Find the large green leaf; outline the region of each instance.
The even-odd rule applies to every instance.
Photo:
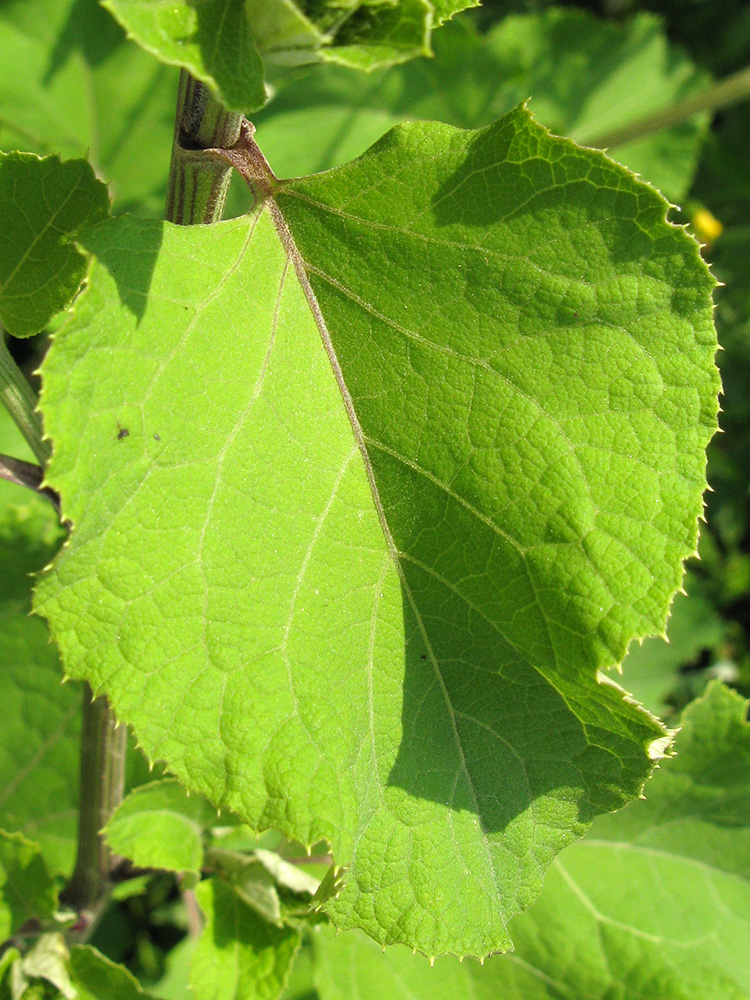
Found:
[[[551,129],[587,144],[608,129],[631,122],[645,114],[667,106],[707,82],[682,51],[670,45],[658,19],[642,13],[621,26],[565,7],[522,16],[507,17],[482,36],[461,20],[435,34],[435,60],[422,60],[379,72],[365,82],[335,67],[317,68],[281,87],[275,99],[254,118],[262,148],[279,176],[298,176],[345,163],[362,152],[391,125],[407,119],[433,119],[464,127],[484,126],[528,97],[532,111]],[[683,197],[692,179],[707,121],[703,115],[690,122],[615,148],[611,154],[676,199]],[[315,136],[316,142],[300,142],[299,136]]]
[[[717,685],[686,711],[676,745],[677,756],[663,763],[647,787],[647,797],[615,815],[596,820],[587,838],[565,851],[553,865],[539,900],[528,913],[514,919],[511,929],[516,945],[515,955],[491,957],[483,967],[472,961],[438,960],[435,968],[401,947],[382,951],[360,934],[334,936],[327,928],[315,929],[315,981],[321,1000],[380,1000],[450,1000],[464,996],[485,1000],[558,1000],[562,997],[616,997],[620,1000],[689,1000],[698,996],[720,1000],[745,1000],[750,982],[750,826],[747,805],[750,794],[750,730],[746,721],[746,705],[732,692]]]
[[[6,0],[0,6],[0,148],[27,150],[41,154],[56,153],[65,157],[88,156],[101,177],[110,182],[115,207],[120,210],[134,208],[161,216],[173,134],[178,72],[158,62],[134,44],[126,43],[123,31],[95,0]]]
[[[9,333],[19,337],[38,333],[54,315],[66,306],[78,290],[86,271],[86,259],[74,243],[79,232],[108,216],[109,201],[106,187],[96,179],[90,165],[84,160],[61,161],[56,157],[40,158],[32,153],[0,154],[0,220],[5,237],[0,245],[0,319]]]
[[[151,757],[164,759],[181,780],[259,827],[275,827],[305,845],[328,839],[345,886],[327,906],[337,924],[361,926],[380,941],[404,941],[430,954],[447,951],[480,955],[508,946],[507,919],[534,899],[550,859],[595,816],[638,796],[665,736],[660,725],[596,672],[620,660],[631,637],[660,629],[684,559],[695,547],[705,461],[703,449],[715,426],[717,383],[708,273],[693,241],[666,222],[664,200],[604,156],[551,137],[521,108],[487,129],[469,133],[434,124],[399,127],[351,166],[280,188],[248,217],[204,230],[117,219],[93,229],[83,241],[96,260],[69,326],[56,337],[44,366],[43,410],[55,448],[49,475],[75,528],[69,545],[39,586],[37,608],[47,616],[70,673],[106,690]]]

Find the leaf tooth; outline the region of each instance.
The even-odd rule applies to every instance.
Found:
[[[650,760],[657,762],[671,755],[671,748],[676,730],[669,730],[665,736],[657,738],[651,741],[647,748],[647,752]]]

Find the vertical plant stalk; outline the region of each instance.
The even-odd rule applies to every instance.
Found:
[[[105,696],[94,698],[90,686],[85,683],[83,694],[83,727],[80,766],[80,793],[77,860],[73,874],[61,898],[88,922],[93,919],[108,887],[109,873],[116,861],[112,856],[101,832],[123,796],[127,732],[125,726],[119,726]]]
[[[221,219],[232,170],[228,164],[217,159],[205,156],[203,150],[210,148],[230,149],[238,140],[243,117],[240,113],[227,111],[211,94],[207,87],[182,70],[180,77],[174,138],[165,219],[181,225],[214,223]]]
[[[80,776],[80,794],[77,862],[73,875],[63,894],[63,899],[78,912],[93,915],[106,890],[111,860],[107,846],[100,832],[123,795],[126,729],[118,726],[106,698],[94,699],[87,683],[84,687],[83,719]],[[0,398],[9,411],[41,465],[40,469],[18,460],[4,459],[2,476],[37,490],[58,506],[56,494],[41,487],[43,475],[50,456],[50,445],[43,438],[41,418],[36,408],[37,400],[33,390],[12,358],[5,341],[4,331],[0,330]]]
[[[0,328],[0,399],[7,409],[41,465],[44,469],[50,457],[50,448],[48,442],[44,441],[41,419],[36,409],[37,399],[27,380],[14,361],[6,343],[4,331]]]

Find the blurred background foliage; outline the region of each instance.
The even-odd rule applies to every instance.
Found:
[[[269,105],[255,117],[259,142],[280,177],[324,169],[356,156],[395,122],[410,118],[432,118],[471,128],[489,122],[523,99],[549,128],[588,144],[614,126],[634,121],[750,64],[750,7],[745,0],[588,0],[554,4],[548,0],[486,0],[481,8],[464,14],[434,35],[435,56],[364,76],[331,65],[298,70],[279,83]],[[721,432],[709,448],[706,518],[697,558],[688,562],[685,589],[675,600],[665,639],[652,638],[630,650],[620,683],[667,721],[716,677],[750,697],[750,171],[750,100],[611,149],[611,154],[663,189],[674,205],[674,221],[691,225],[721,286],[715,291],[723,391]],[[0,0],[0,56],[6,68],[0,80],[0,105],[17,106],[15,64],[33,81],[18,118],[0,120],[0,146],[71,155],[90,155],[101,176],[111,184],[115,210],[158,216],[164,206],[178,71],[157,63],[124,39],[121,29],[93,0],[49,6],[50,17],[31,22],[25,3]],[[123,883],[91,941],[113,960],[125,962],[157,998],[188,997],[189,922],[174,875],[160,874]],[[52,511],[18,487],[0,481],[0,507],[14,506],[13,518],[46,519],[48,537],[32,569],[40,568],[58,542]],[[314,997],[307,954],[303,948],[285,997],[308,1000]],[[12,345],[21,366],[31,377],[48,342],[45,335]],[[0,409],[0,451],[26,458],[32,457],[4,411]],[[57,669],[38,620],[30,619],[42,669]],[[227,214],[238,214],[249,206],[245,190],[233,183]],[[95,97],[70,110],[67,95],[79,80]],[[145,765],[133,751],[132,785],[146,779]],[[64,858],[72,850],[72,825],[59,849]],[[60,120],[66,123],[66,147],[59,150]]]

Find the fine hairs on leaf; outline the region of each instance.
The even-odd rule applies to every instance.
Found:
[[[726,609],[694,563],[671,622],[672,656],[648,643],[626,660],[631,641],[666,635],[669,609],[698,546],[708,448],[719,419],[712,275],[673,201],[689,191],[709,118],[679,121],[669,111],[713,83],[651,13],[615,21],[568,7],[453,19],[471,0],[35,0],[1,5],[0,217],[7,237],[0,252],[1,397],[12,417],[0,430],[5,478],[0,484],[0,686],[8,712],[0,746],[0,1000],[57,994],[84,1000],[290,1000],[617,997],[742,999],[750,908],[745,800],[750,773],[745,702],[716,682],[677,716],[680,677],[728,640]],[[587,142],[620,129],[624,166]],[[670,128],[638,138],[631,123],[663,114]]]

